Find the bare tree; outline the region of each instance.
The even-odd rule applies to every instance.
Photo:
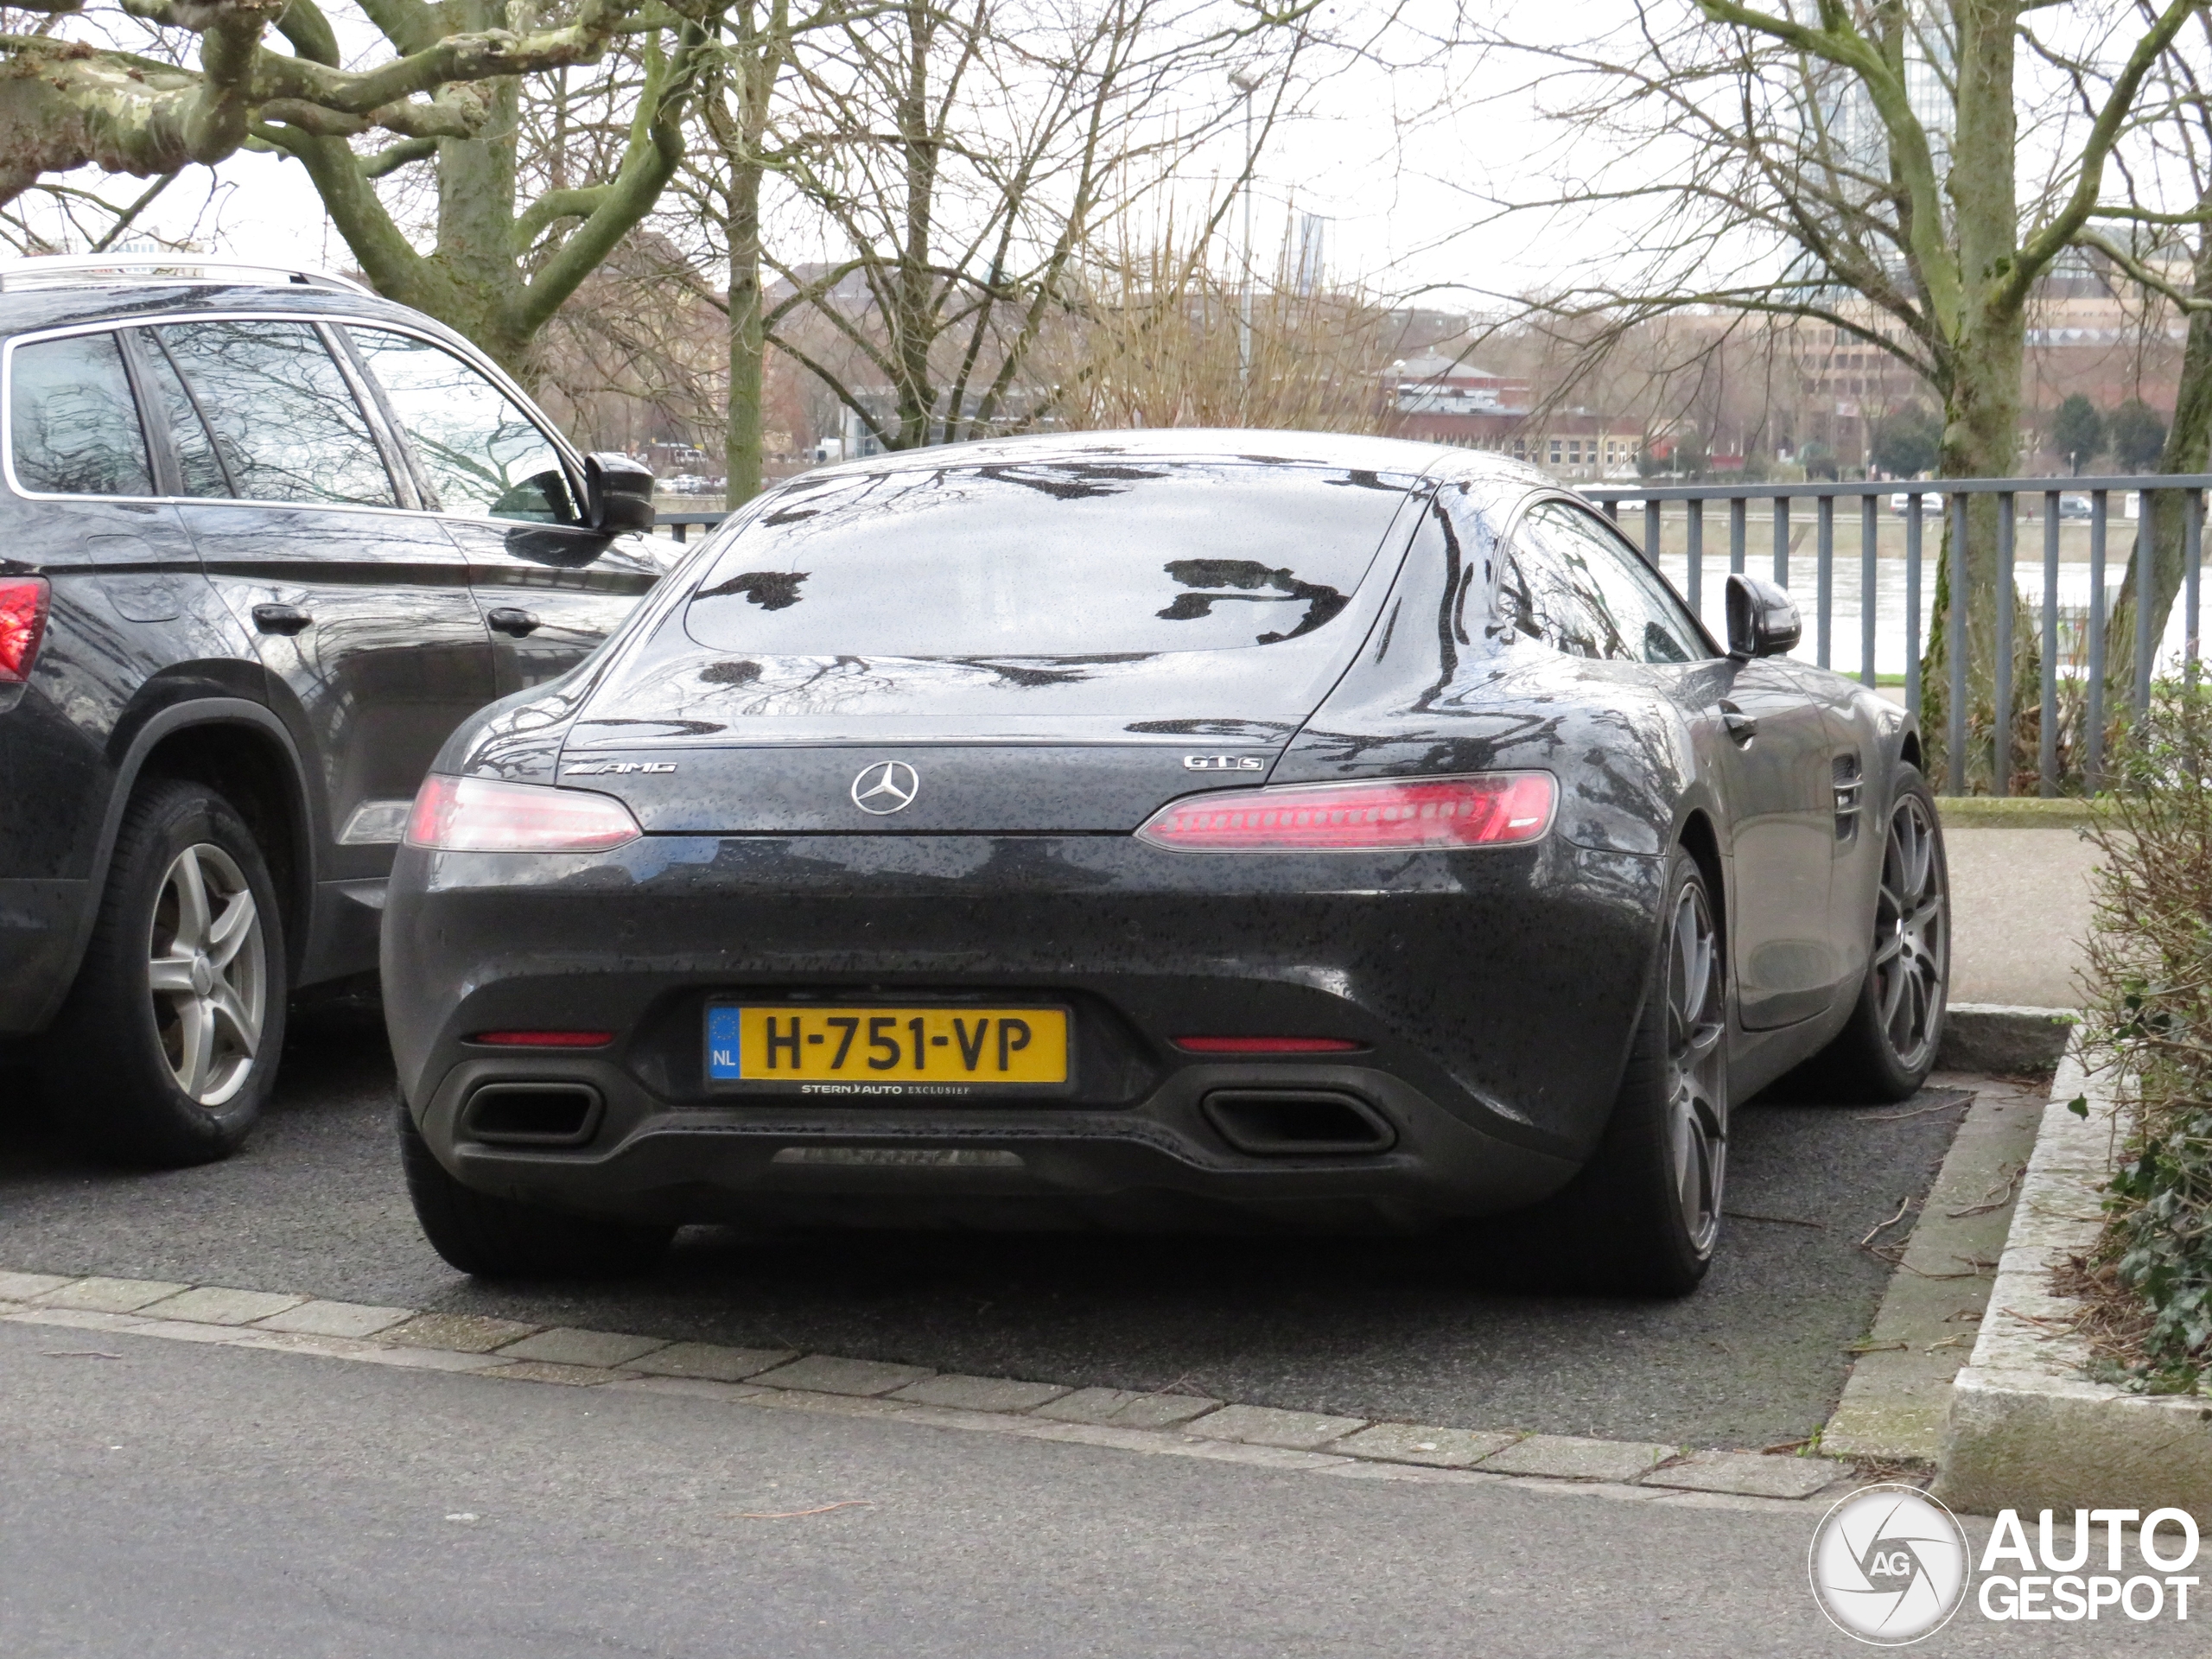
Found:
[[[864,430],[887,448],[976,436],[1026,415],[1020,376],[1046,325],[1065,302],[1091,228],[1160,181],[1168,158],[1191,153],[1233,119],[1224,79],[1236,54],[1256,51],[1255,28],[1270,35],[1273,99],[1279,108],[1304,39],[1300,24],[1222,23],[1203,0],[1109,0],[1091,11],[1020,13],[993,0],[908,0],[842,26],[835,47],[803,65],[794,119],[814,138],[785,162],[783,172],[828,229],[832,257],[804,270],[790,257],[772,260],[785,290],[765,318],[767,334],[832,387]],[[801,339],[793,321],[810,312],[846,344],[859,370],[848,372]]]
[[[1547,84],[1576,83],[1578,92],[1554,111],[1576,136],[1578,158],[1602,142],[1624,158],[1605,174],[1530,199],[1491,200],[1485,223],[1502,213],[1649,210],[1627,247],[1611,247],[1604,269],[1544,298],[1539,308],[1553,316],[1605,316],[1614,328],[1688,306],[1810,318],[1909,365],[1943,404],[1942,477],[2010,475],[2016,463],[2026,320],[2039,278],[2092,228],[2116,151],[2133,130],[2158,63],[2202,0],[2164,0],[2068,55],[2035,33],[2039,20],[2062,28],[2076,12],[2015,0],[1818,0],[1770,10],[1734,0],[1633,0],[1633,23],[1616,37],[1539,52]],[[1993,499],[1974,499],[1967,545],[1967,624],[1974,781],[2012,762],[2011,733],[2000,755],[1988,727],[1999,607]],[[1940,565],[1923,718],[1932,752],[1945,728],[1947,616],[1952,602],[1948,558]],[[2076,111],[2069,67],[2085,54],[2099,63],[2095,98]],[[2032,652],[2032,630],[2015,630],[2023,650]],[[2036,143],[2023,150],[2024,116]]]

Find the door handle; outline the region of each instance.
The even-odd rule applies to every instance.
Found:
[[[253,606],[251,613],[257,628],[262,632],[289,636],[297,634],[311,625],[314,620],[312,614],[301,607],[284,604],[269,603]]]
[[[1724,727],[1731,739],[1739,745],[1749,744],[1758,733],[1757,720],[1745,715],[1733,703],[1724,701],[1719,704]]]
[[[488,625],[494,629],[521,639],[541,626],[541,619],[534,613],[519,608],[502,607],[492,609],[487,615]]]

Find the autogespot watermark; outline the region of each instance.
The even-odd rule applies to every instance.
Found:
[[[2039,1512],[2032,1535],[2012,1509],[2000,1511],[1978,1565],[1960,1523],[1941,1503],[1913,1486],[1885,1483],[1862,1489],[1834,1505],[1815,1532],[1808,1568],[1815,1599],[1834,1624],[1859,1640],[1878,1646],[1910,1646],[1942,1629],[1970,1599],[1988,1622],[2094,1621],[2107,1614],[2139,1624],[2165,1618],[2188,1620],[2200,1534],[2193,1516],[2177,1508],[2075,1510],[2069,1543],[2062,1554],[2050,1510]],[[2126,1528],[2134,1528],[2132,1563]]]

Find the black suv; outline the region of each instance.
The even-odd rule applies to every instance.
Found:
[[[484,703],[564,672],[613,629],[665,569],[673,549],[636,533],[652,525],[652,474],[623,457],[581,455],[474,347],[421,315],[332,276],[227,268],[170,256],[163,267],[118,260],[25,260],[0,273],[0,1038],[29,1042],[49,1110],[80,1140],[125,1160],[175,1165],[221,1156],[238,1145],[270,1090],[291,992],[372,970],[385,878],[418,783],[449,731]]]

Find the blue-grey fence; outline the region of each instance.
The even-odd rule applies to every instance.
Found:
[[[1939,512],[1949,515],[1952,591],[1966,590],[1968,497],[1992,494],[1998,501],[1996,554],[2000,592],[2019,592],[2017,537],[2025,499],[2041,510],[2041,584],[2030,595],[2039,632],[2039,792],[2056,796],[2062,785],[2058,739],[2062,677],[2077,677],[2085,703],[2078,773],[2094,787],[2105,762],[2107,628],[2113,582],[2133,561],[2139,594],[2154,592],[2151,496],[2177,494],[2183,504],[2184,582],[2163,638],[2154,638],[2154,606],[2137,604],[2130,706],[2136,714],[2147,707],[2156,660],[2163,654],[2193,676],[2199,659],[2201,579],[2205,496],[2212,474],[1891,481],[1601,486],[1580,491],[1619,524],[1626,509],[1642,506],[1642,541],[1649,556],[1675,578],[1692,607],[1718,624],[1720,583],[1708,584],[1707,506],[1726,507],[1726,569],[1742,573],[1752,556],[1753,505],[1764,505],[1771,541],[1771,576],[1810,610],[1810,656],[1821,667],[1837,667],[1839,609],[1858,634],[1843,639],[1866,684],[1878,683],[1878,659],[1886,652],[1900,665],[1906,705],[1919,707],[1923,642],[1933,601],[1926,520]],[[1948,614],[1947,793],[1966,791],[1967,709],[1966,607],[1955,604]],[[2013,723],[2014,606],[1998,606],[1993,730],[2008,733]],[[2063,526],[2085,510],[2087,531],[2086,602],[2064,606],[2062,559]],[[1903,521],[1902,583],[1881,582],[1883,514],[1891,508]],[[2132,494],[2142,497],[2131,543],[2113,564],[2113,505]],[[724,518],[721,511],[675,510],[659,517],[677,541]],[[1838,503],[1859,517],[1857,559],[1837,557]],[[1800,504],[1809,504],[1815,532],[1808,562],[1795,545]],[[1669,510],[1679,505],[1682,518],[1680,550],[1664,547]],[[2009,790],[2008,767],[1994,767],[1993,790]],[[1801,588],[1808,561],[1814,589],[1808,607]]]

